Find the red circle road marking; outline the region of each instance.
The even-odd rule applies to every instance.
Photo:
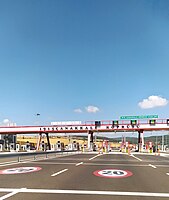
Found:
[[[38,171],[42,169],[43,168],[37,167],[19,167],[17,168],[13,168],[2,170],[0,170],[0,174],[18,174],[29,173]]]
[[[127,170],[115,169],[104,169],[102,170],[98,170],[93,172],[94,175],[97,176],[107,178],[125,178],[133,175],[133,173]]]

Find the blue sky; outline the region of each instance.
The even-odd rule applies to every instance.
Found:
[[[169,107],[168,103],[169,95],[169,88],[168,90],[169,79],[169,1],[165,0],[144,0],[140,1],[132,0],[31,0],[0,0],[0,83],[1,87],[0,110],[0,121],[7,119],[20,125],[34,125],[38,122],[42,124],[47,124],[53,121],[67,121],[74,120],[78,121],[97,120],[109,120],[118,119],[123,115],[139,115],[158,114],[160,119],[169,117]],[[37,117],[35,113],[40,113],[41,115]]]

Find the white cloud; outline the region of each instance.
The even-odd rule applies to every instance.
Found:
[[[138,106],[142,108],[143,109],[147,109],[157,107],[166,106],[168,104],[168,100],[159,96],[157,96],[151,95],[153,96],[149,96],[147,99],[143,99],[140,103],[139,101]]]
[[[4,119],[3,122],[5,124],[9,124],[10,123],[9,119]]]
[[[94,113],[99,112],[99,108],[95,106],[90,106],[92,105],[88,106],[85,108],[87,112],[92,113]]]
[[[82,110],[79,108],[75,109],[74,108],[74,112],[78,113],[82,113]]]

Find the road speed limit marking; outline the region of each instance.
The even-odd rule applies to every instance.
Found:
[[[97,176],[107,178],[125,178],[133,175],[132,172],[128,171],[129,170],[114,169],[106,169],[102,170],[98,170],[93,172],[94,175]]]
[[[39,167],[20,167],[16,168],[9,168],[11,169],[0,170],[0,174],[20,174],[34,172],[41,170],[41,168]]]

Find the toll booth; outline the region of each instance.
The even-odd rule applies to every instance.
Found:
[[[7,134],[3,135],[3,138],[0,138],[4,140],[4,148],[5,150],[9,150],[10,151],[15,149],[16,141],[16,135],[10,134]],[[14,143],[14,147],[13,145]]]
[[[68,150],[76,150],[77,146],[77,144],[75,143],[69,143],[68,146]]]
[[[59,141],[57,141],[56,145],[56,149],[57,151],[61,151],[61,142]]]
[[[64,149],[65,147],[65,150],[68,150],[68,145],[65,145]]]
[[[56,144],[51,144],[51,150],[54,151],[56,150]]]
[[[71,150],[69,151],[73,150],[73,145],[74,144],[70,143],[68,145],[68,150]]]
[[[77,145],[76,141],[73,141],[72,151],[73,150],[77,150]]]
[[[80,150],[80,146],[78,142],[77,144],[77,150],[79,151]]]
[[[56,144],[56,150],[59,151],[63,151],[64,149],[64,143],[61,143],[59,140]]]
[[[4,145],[4,140],[3,139],[0,139],[0,151],[3,151]],[[1,138],[2,138],[2,136],[0,137]]]
[[[64,143],[61,143],[61,150],[64,151]]]
[[[11,152],[16,151],[17,153],[20,149],[20,145],[19,144],[11,143],[10,143],[9,147]],[[26,144],[25,146],[25,151],[26,149]]]
[[[46,151],[46,145],[44,141],[43,140],[40,146],[40,150],[45,151]]]
[[[28,140],[26,143],[26,151],[30,151],[30,144]]]
[[[14,143],[10,143],[9,146],[9,148],[11,152],[15,151],[15,144]]]
[[[21,145],[21,151],[26,151],[26,145]]]
[[[4,145],[0,144],[0,152],[4,151],[3,150],[3,146]]]
[[[93,151],[97,151],[98,149],[98,145],[94,143],[93,146]]]
[[[93,144],[93,151],[96,151],[96,144]]]
[[[16,144],[16,152],[19,152],[20,148],[20,145],[18,144]]]
[[[83,151],[83,145],[81,144],[79,144],[79,151]]]
[[[85,144],[83,146],[85,152],[87,149],[87,144]]]
[[[80,150],[80,147],[79,143],[78,143],[75,141],[72,142],[74,143],[69,143],[67,147],[68,150]]]

